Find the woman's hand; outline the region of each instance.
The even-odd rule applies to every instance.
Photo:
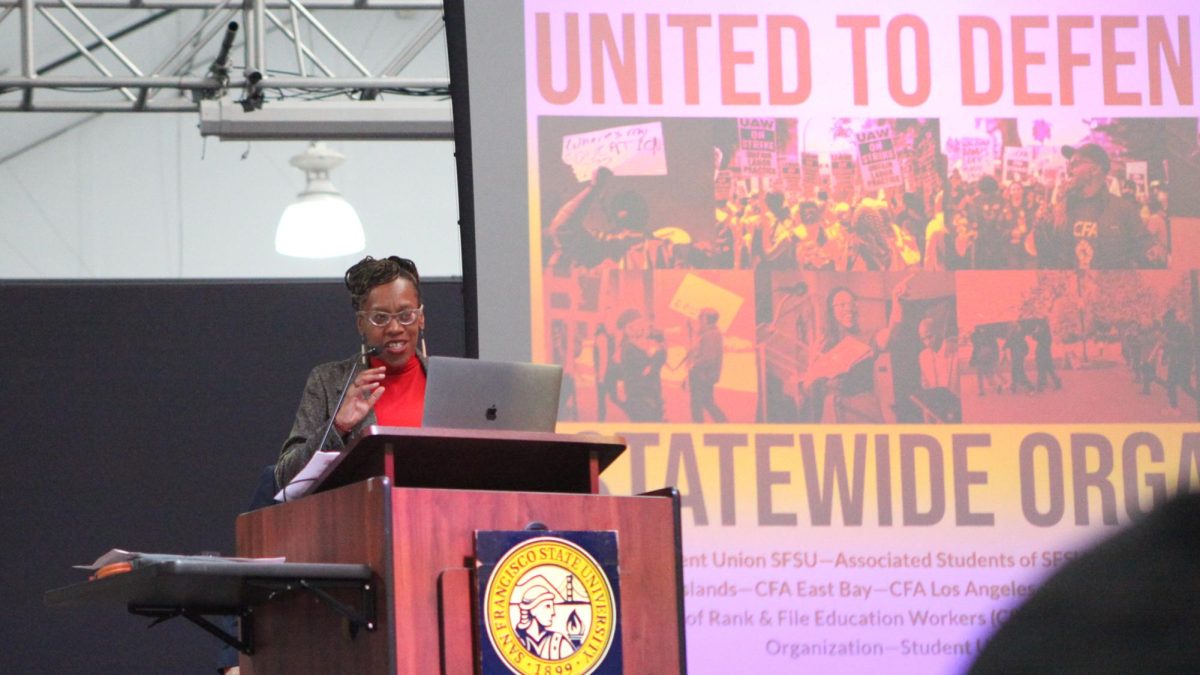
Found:
[[[381,383],[385,375],[386,367],[381,366],[364,370],[358,374],[346,393],[341,406],[335,416],[334,425],[339,433],[344,434],[351,430],[365,419],[384,392],[384,388]]]

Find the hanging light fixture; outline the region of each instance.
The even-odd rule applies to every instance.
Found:
[[[330,258],[354,253],[365,249],[365,236],[361,222],[355,210],[342,196],[329,179],[330,171],[344,162],[345,157],[320,142],[312,142],[304,152],[291,158],[289,163],[305,172],[307,186],[298,196],[298,200],[287,207],[281,216],[276,233],[275,246],[277,252],[283,255],[308,258]]]

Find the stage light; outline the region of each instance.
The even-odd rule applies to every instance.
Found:
[[[290,159],[290,163],[305,172],[306,184],[297,201],[286,208],[280,219],[276,233],[275,246],[277,252],[288,256],[308,258],[330,258],[354,253],[365,249],[365,236],[361,222],[355,210],[342,196],[329,179],[330,171],[344,162],[345,157],[320,142],[313,142],[304,152]]]
[[[199,129],[202,136],[216,136],[223,141],[272,140],[309,140],[315,138],[327,140],[453,140],[453,124],[450,106],[447,101],[430,97],[399,97],[401,100],[343,101],[297,101],[283,100],[269,101],[260,109],[247,112],[240,104],[232,101],[204,101],[200,103]]]

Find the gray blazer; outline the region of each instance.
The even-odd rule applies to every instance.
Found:
[[[336,410],[334,408],[341,394],[342,388],[359,357],[355,356],[348,359],[318,365],[309,374],[290,434],[284,443],[275,468],[276,485],[283,487],[303,468],[319,449],[317,445]],[[345,448],[348,440],[361,429],[377,423],[375,412],[371,410],[366,417],[347,434],[341,435],[336,428],[331,430],[322,450],[340,450]],[[417,353],[421,366],[425,369],[425,358]]]

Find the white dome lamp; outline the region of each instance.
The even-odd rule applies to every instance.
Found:
[[[355,210],[342,196],[329,179],[330,171],[344,162],[345,157],[320,142],[313,142],[304,152],[291,158],[289,163],[306,173],[306,185],[298,200],[287,207],[280,218],[275,239],[275,250],[282,255],[307,258],[330,258],[362,251],[365,247],[365,236],[361,222]]]

